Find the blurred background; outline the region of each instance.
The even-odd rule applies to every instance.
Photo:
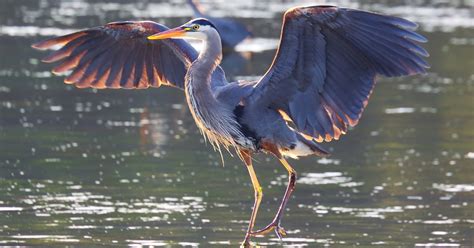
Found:
[[[45,55],[29,48],[34,41],[117,20],[152,20],[174,27],[190,19],[192,11],[185,1],[63,0],[1,0],[0,8],[0,245],[129,246],[235,247],[242,240],[253,203],[253,192],[247,172],[239,160],[224,153],[226,164],[222,165],[219,155],[204,143],[188,111],[182,91],[166,88],[132,91],[122,90],[79,90],[62,83],[63,78],[50,74],[51,65],[40,64],[39,59]],[[261,245],[281,244],[291,247],[332,245],[337,246],[436,246],[471,247],[474,242],[474,0],[461,0],[361,0],[357,1],[334,1],[329,3],[404,17],[420,24],[419,31],[430,40],[425,46],[432,56],[428,60],[432,67],[426,76],[380,80],[359,125],[338,141],[324,144],[334,155],[324,159],[313,157],[291,162],[299,173],[297,189],[289,203],[283,223],[289,234],[280,244],[274,235],[253,239]],[[220,1],[202,0],[202,6],[213,16],[234,18],[248,27],[254,36],[226,55],[224,66],[230,80],[259,78],[271,63],[279,35],[282,13],[295,5],[325,3],[314,1],[278,1],[258,0]],[[283,194],[287,179],[285,170],[270,156],[257,156],[256,169],[265,192],[257,223],[260,228],[270,221]]]

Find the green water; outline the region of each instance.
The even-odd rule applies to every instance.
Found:
[[[239,160],[224,153],[225,167],[221,163],[220,156],[204,143],[187,109],[182,92],[167,88],[134,91],[118,90],[79,90],[62,83],[62,78],[49,74],[50,66],[37,62],[45,54],[29,49],[31,43],[54,34],[64,34],[70,30],[99,25],[109,21],[132,19],[152,19],[172,26],[188,20],[190,12],[181,2],[140,1],[136,3],[115,0],[102,3],[91,1],[7,1],[0,4],[0,245],[89,247],[102,245],[138,247],[142,246],[205,247],[238,246],[244,235],[253,203],[253,192],[247,172]],[[407,5],[410,1],[395,1],[382,5],[376,1],[340,2],[345,5],[395,14],[420,22],[420,30],[430,41],[426,46],[431,55],[428,60],[432,67],[428,75],[390,80],[380,80],[359,125],[340,140],[324,145],[334,154],[326,159],[311,157],[291,162],[299,174],[298,184],[282,223],[289,235],[280,242],[273,234],[253,239],[259,245],[296,247],[309,246],[438,246],[469,247],[474,245],[474,19],[473,1],[418,1],[416,5]],[[232,15],[251,27],[256,37],[267,38],[252,42],[253,47],[265,47],[278,37],[282,11],[297,2],[252,1],[231,3],[206,1],[205,6],[212,8],[216,15]],[[287,182],[285,170],[270,156],[258,156],[255,166],[265,194],[256,226],[263,227],[273,218]],[[225,64],[230,77],[239,79],[261,75],[271,62],[274,50],[231,54]]]

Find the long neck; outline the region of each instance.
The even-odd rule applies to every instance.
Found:
[[[220,62],[222,55],[221,51],[222,51],[220,38],[217,32],[213,29],[206,32],[206,38],[203,42],[204,46],[198,57],[190,66],[186,75],[185,86],[186,97],[197,123],[202,122],[205,126],[209,126],[209,118],[205,115],[211,115],[212,113],[219,105],[216,98],[213,93],[211,87],[212,74]]]
[[[219,148],[219,143],[226,145],[224,146],[235,145],[233,138],[242,136],[233,114],[232,109],[218,101],[212,91],[211,86],[212,74],[220,62],[222,57],[221,41],[217,32],[213,29],[206,33],[207,38],[204,42],[204,47],[197,59],[192,64],[188,70],[185,86],[186,98],[192,114],[200,130],[215,148]],[[213,80],[220,80],[217,77]]]
[[[188,70],[188,80],[186,80],[186,84],[192,83],[195,90],[203,90],[206,88],[210,90],[211,78],[212,74],[216,68],[220,63],[222,59],[222,47],[220,38],[218,32],[212,29],[206,33],[207,38],[203,42],[203,47],[198,57],[192,64]]]

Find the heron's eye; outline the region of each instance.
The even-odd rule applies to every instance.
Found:
[[[195,31],[199,30],[200,26],[197,24],[196,24],[192,26],[192,29]]]

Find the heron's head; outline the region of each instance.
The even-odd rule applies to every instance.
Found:
[[[177,39],[194,39],[203,40],[207,39],[209,33],[213,32],[217,32],[216,28],[209,20],[202,18],[197,18],[199,19],[194,19],[178,27],[161,32],[147,37],[148,39],[152,40],[156,40],[172,38]]]

